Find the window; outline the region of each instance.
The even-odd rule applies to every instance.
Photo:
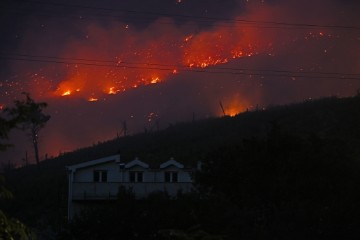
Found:
[[[172,171],[169,171],[165,172],[165,182],[178,182],[178,172]]]
[[[107,182],[107,171],[101,170],[96,170],[95,172],[94,170],[93,178],[94,182]]]
[[[143,182],[143,172],[141,171],[130,171],[130,182]]]

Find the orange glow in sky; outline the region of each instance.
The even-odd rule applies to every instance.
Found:
[[[216,25],[210,30],[190,34],[184,33],[174,25],[168,26],[164,29],[164,25],[159,25],[155,23],[147,29],[142,31],[137,31],[130,28],[115,28],[108,32],[98,25],[90,25],[87,30],[92,37],[85,40],[70,41],[64,49],[61,58],[85,59],[97,64],[96,60],[104,60],[104,67],[82,65],[80,59],[78,63],[73,65],[69,64],[65,70],[65,76],[56,88],[55,95],[62,96],[73,95],[77,97],[88,99],[93,94],[116,94],[131,89],[151,84],[158,84],[168,80],[174,75],[189,69],[206,68],[227,63],[233,59],[252,56],[268,49],[266,42],[259,32],[242,26],[235,23],[229,26]],[[102,46],[101,48],[92,46]]]

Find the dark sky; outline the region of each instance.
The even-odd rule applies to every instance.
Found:
[[[148,129],[165,128],[171,123],[213,117],[221,115],[220,100],[227,114],[233,114],[259,106],[264,109],[269,105],[290,103],[334,95],[341,97],[354,95],[360,87],[360,6],[359,1],[327,0],[304,1],[286,0],[211,0],[143,0],[115,1],[75,0],[29,1],[2,0],[0,4],[0,106],[8,106],[26,90],[36,101],[46,101],[49,105],[47,111],[52,117],[40,137],[40,150],[43,157],[47,154],[55,156],[60,152],[69,151],[112,138],[121,133],[122,123],[126,121],[129,133],[133,134]],[[33,154],[26,135],[15,131],[11,140],[17,145],[5,153],[0,153],[0,162],[10,160],[20,163],[27,150],[31,158]]]

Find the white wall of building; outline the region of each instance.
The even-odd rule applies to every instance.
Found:
[[[172,159],[164,163],[157,169],[150,169],[147,164],[142,162],[137,159],[125,165],[120,163],[119,158],[113,160],[109,156],[108,158],[100,159],[68,167],[69,173],[69,219],[71,219],[76,211],[74,207],[73,201],[80,201],[108,199],[116,199],[118,192],[120,186],[131,188],[137,197],[142,198],[153,192],[160,191],[165,191],[171,196],[175,197],[180,190],[183,193],[192,191],[193,188],[192,183],[191,170],[183,168],[183,165]],[[105,182],[94,182],[94,171],[106,171],[107,178]],[[142,172],[142,182],[131,182],[130,175],[133,171],[138,172]],[[167,182],[165,178],[166,172],[177,172],[177,178],[175,182]]]

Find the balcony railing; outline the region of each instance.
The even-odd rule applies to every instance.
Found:
[[[193,188],[192,182],[176,182],[172,183],[146,182],[126,183],[112,182],[74,182],[72,186],[72,200],[95,200],[116,199],[118,196],[118,191],[120,187],[124,187],[127,189],[132,189],[132,190],[137,198],[147,197],[146,196],[153,192],[161,191],[166,192],[171,196],[176,196],[180,190],[182,193],[190,192]]]

